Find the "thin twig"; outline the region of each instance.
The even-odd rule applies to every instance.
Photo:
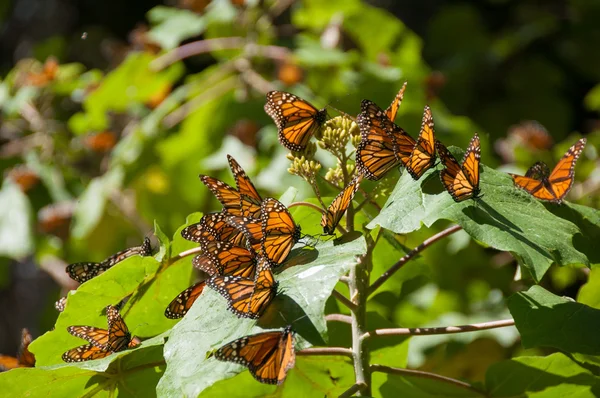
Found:
[[[194,255],[197,254],[201,254],[203,253],[203,249],[201,247],[197,247],[181,252],[175,256],[168,259],[167,261],[168,265],[172,264],[188,256]]]
[[[334,289],[332,293],[334,297],[348,308],[351,310],[355,310],[357,306],[349,299],[348,298],[338,291]]]
[[[485,392],[480,390],[469,384],[459,380],[436,374],[422,371],[398,368],[386,366],[384,365],[374,364],[370,366],[372,372],[377,372],[407,376],[426,378],[451,384],[461,388],[467,389],[483,396],[488,396]]]
[[[348,276],[344,275],[345,276],[340,277],[339,281],[347,285],[349,284],[350,280]]]
[[[352,352],[349,348],[337,347],[314,347],[312,348],[307,348],[303,350],[296,352],[296,355],[309,356],[343,356],[352,357]]]
[[[407,262],[428,247],[439,240],[452,234],[462,229],[461,225],[455,225],[429,238],[405,255],[396,263],[392,266],[375,281],[369,288],[369,295],[375,291]]]
[[[360,390],[364,389],[365,385],[364,383],[356,383],[347,390],[341,394],[340,394],[338,398],[347,398],[351,397],[357,392]]]
[[[244,58],[240,58],[235,61],[234,66],[238,71],[245,82],[250,86],[263,95],[267,93],[276,89],[276,87],[270,82],[265,79],[252,68],[252,64],[248,59]]]
[[[224,37],[222,38],[206,39],[185,44],[170,51],[154,60],[150,64],[150,68],[155,71],[161,70],[170,65],[185,58],[218,50],[225,50],[240,49],[246,44],[246,40],[242,37]]]
[[[366,339],[377,336],[391,336],[408,335],[412,336],[425,335],[452,334],[468,332],[472,332],[491,329],[512,326],[516,325],[514,319],[506,319],[504,320],[494,321],[475,324],[455,326],[420,328],[397,328],[379,329],[367,332],[361,336],[362,339]]]
[[[351,316],[340,314],[327,314],[329,315],[325,315],[325,320],[328,321],[345,323],[350,324],[352,323],[352,319]]]
[[[324,210],[318,206],[309,202],[299,201],[301,202],[295,202],[289,205],[288,208],[288,209],[296,206],[303,206],[315,209],[316,210],[320,213],[323,214],[324,212]]]

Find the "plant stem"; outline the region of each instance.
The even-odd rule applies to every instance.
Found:
[[[201,247],[197,247],[181,252],[175,256],[170,258],[166,260],[167,265],[170,265],[188,256],[204,253]]]
[[[307,348],[303,350],[296,352],[296,355],[307,356],[346,356],[352,358],[353,354],[351,349],[340,347],[317,347],[315,348]]]
[[[365,385],[365,387],[357,392],[359,396],[371,396],[371,373],[369,365],[370,358],[368,347],[361,337],[366,332],[366,303],[368,295],[368,288],[369,278],[368,271],[371,259],[372,249],[370,246],[367,253],[359,258],[359,260],[355,266],[351,268],[349,286],[351,299],[355,306],[352,310],[352,347],[356,384]]]
[[[352,319],[351,316],[340,314],[327,314],[329,315],[325,315],[325,320],[328,321],[345,323],[350,324],[352,323]]]
[[[449,228],[448,228],[429,238],[405,255],[376,280],[369,288],[369,295],[375,291],[407,262],[428,247],[439,240],[456,232],[463,228],[459,225],[455,225]]]
[[[420,328],[399,328],[379,329],[367,332],[361,338],[366,339],[378,336],[388,336],[409,335],[413,336],[426,335],[452,334],[478,331],[511,326],[514,326],[515,323],[513,319],[506,319],[504,320],[494,321],[475,324],[455,326]]]
[[[465,382],[444,376],[432,373],[422,371],[398,368],[375,364],[370,367],[372,372],[377,372],[407,376],[426,378],[452,384],[458,387],[463,388],[484,396],[488,396],[485,392],[480,390]]]
[[[343,295],[343,294],[336,290],[333,290],[332,293],[333,297],[335,298],[351,310],[355,310],[356,308],[356,304],[352,301]]]
[[[365,385],[360,383],[356,383],[343,393],[340,396],[339,394],[339,398],[347,398],[352,397],[355,393],[364,388],[365,388]]]
[[[311,208],[316,210],[321,214],[325,213],[324,212],[324,210],[318,206],[312,203],[308,202],[300,201],[301,202],[297,202],[291,203],[288,207],[288,209],[298,206],[303,206]]]

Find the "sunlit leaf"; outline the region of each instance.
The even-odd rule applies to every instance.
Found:
[[[4,182],[0,191],[0,256],[6,256],[18,259],[30,253],[33,248],[31,221],[31,208],[28,197],[20,190],[19,186],[7,178]]]

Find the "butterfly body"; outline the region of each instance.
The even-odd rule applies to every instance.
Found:
[[[478,198],[480,193],[479,182],[480,142],[478,135],[475,133],[465,154],[461,165],[440,141],[436,141],[436,149],[445,168],[440,173],[441,181],[445,188],[456,202]]]
[[[575,165],[584,148],[586,143],[586,139],[582,138],[570,148],[567,152],[559,161],[551,173],[546,163],[540,162],[535,163],[527,172],[525,176],[521,176],[514,174],[510,174],[516,186],[524,190],[536,198],[542,200],[557,203],[561,203],[570,190],[574,181],[574,171]]]
[[[327,118],[327,113],[325,109],[319,110],[309,103],[293,94],[279,91],[271,91],[266,95],[267,101],[264,108],[266,112],[274,121],[278,129],[278,135],[280,143],[289,150],[298,152],[305,149],[310,139],[321,126],[323,125]]]
[[[285,380],[287,373],[295,364],[295,352],[294,348],[295,342],[294,333],[289,325],[282,331],[267,332],[246,336],[230,342],[218,349],[215,353],[215,358],[221,361],[225,361],[237,363],[247,367],[254,378],[262,383],[271,384],[281,384]]]

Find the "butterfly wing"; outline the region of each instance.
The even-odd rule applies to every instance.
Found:
[[[445,188],[456,202],[459,202],[467,199],[473,196],[474,188],[467,177],[464,173],[462,168],[453,156],[441,142],[436,141],[436,149],[441,161],[445,167],[440,173],[441,181]]]
[[[88,262],[80,262],[67,265],[65,272],[74,280],[80,283],[83,283],[95,277],[103,272],[107,269],[102,263]]]
[[[279,130],[279,140],[283,146],[292,151],[301,151],[305,149],[311,137],[321,126],[325,122],[327,115],[325,110],[319,110],[304,100],[292,94],[278,91],[272,91],[267,94],[267,101],[264,108],[267,114],[273,119]]]
[[[408,160],[408,163],[406,167],[408,171],[415,180],[417,180],[430,168],[434,165],[436,157],[435,154],[435,148],[434,125],[432,115],[429,106],[426,106],[425,108],[420,135]]]
[[[109,338],[105,348],[106,349],[112,352],[117,352],[128,348],[131,340],[131,335],[125,323],[118,310],[115,306],[109,305],[106,310],[107,314]]]
[[[194,266],[206,272],[205,267],[209,264],[216,272],[216,275],[226,275],[239,276],[246,278],[253,279],[255,274],[256,264],[255,253],[243,247],[235,246],[229,242],[211,241],[207,241],[201,245],[204,252],[204,256],[208,261],[203,260],[201,264],[197,265],[196,256],[192,262]],[[208,273],[212,276],[215,274]]]
[[[252,279],[243,278],[235,276],[218,276],[212,278],[207,281],[207,285],[214,289],[228,301],[228,309],[234,313],[237,317],[256,318],[256,317],[248,312],[248,308],[251,297],[254,291],[255,285]]]
[[[79,362],[97,359],[103,358],[111,354],[112,352],[103,350],[103,349],[92,344],[88,344],[77,347],[66,352],[62,356],[63,362]]]
[[[582,138],[570,148],[557,164],[550,175],[548,181],[551,189],[555,197],[555,201],[562,201],[571,188],[574,180],[574,171],[575,165],[584,148],[586,143],[586,139]]]
[[[223,206],[225,212],[232,215],[243,215],[240,206],[240,195],[238,191],[224,182],[212,177],[204,175],[200,175],[200,178],[203,184],[208,187],[210,191],[214,194],[217,199]]]
[[[81,338],[96,346],[100,348],[104,348],[109,340],[109,332],[108,330],[90,326],[68,326],[67,331],[72,335]]]
[[[65,296],[56,301],[55,304],[55,309],[60,312],[63,312],[66,306],[67,297]]]
[[[394,122],[399,108],[403,99],[404,92],[406,88],[407,83],[405,82],[389,107],[387,108],[385,112],[386,116],[390,121]]]
[[[299,240],[301,231],[299,226],[297,226],[287,208],[281,203],[273,198],[268,198],[263,201],[261,209],[262,218],[261,222],[262,236],[262,251],[269,261],[275,264],[280,264],[285,260],[295,243]]]
[[[236,183],[240,197],[241,215],[247,216],[255,218],[259,218],[262,199],[252,182],[237,161],[232,156],[227,155],[230,167],[236,181]]]
[[[258,262],[255,279],[254,281],[255,287],[248,305],[248,313],[254,318],[259,318],[266,309],[275,296],[277,292],[278,283],[275,280],[272,271],[272,265],[266,258],[261,256]]]
[[[473,188],[472,197],[477,197],[479,190],[479,184],[480,174],[479,169],[481,153],[480,146],[480,140],[477,133],[475,133],[465,153],[461,167],[465,176],[468,180],[468,182]]]
[[[261,248],[261,243],[263,239],[263,232],[261,226],[261,220],[243,216],[231,216],[227,218],[228,224],[234,227],[243,233],[247,246],[258,252]]]
[[[336,197],[322,217],[321,221],[321,225],[323,228],[325,234],[334,234],[335,229],[351,203],[354,196],[359,187],[360,183],[362,180],[362,174],[358,174]]]
[[[205,286],[205,281],[201,281],[186,289],[176,296],[165,310],[164,314],[166,318],[173,319],[178,319],[183,317],[189,310],[193,304],[202,292]]]
[[[268,332],[242,337],[223,346],[216,351],[215,356],[218,360],[232,362],[244,365],[248,368],[254,378],[262,383],[273,384],[280,384],[284,381],[288,371],[295,365],[295,353],[294,348],[295,340],[290,327],[288,327],[282,331]]]
[[[245,242],[245,238],[242,232],[229,224],[228,225],[227,218],[231,216],[226,213],[208,213],[203,216],[199,223],[193,224],[183,229],[181,233],[182,237],[187,240],[198,243],[208,240],[230,241],[237,245],[243,244]]]

